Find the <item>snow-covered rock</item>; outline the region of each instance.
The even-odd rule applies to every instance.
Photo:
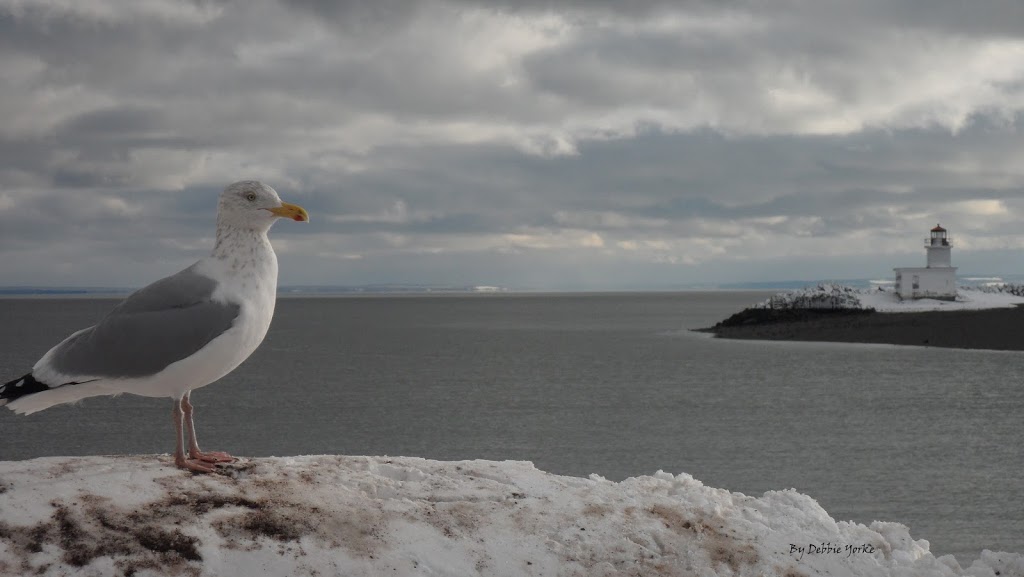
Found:
[[[168,457],[130,456],[122,457],[52,458],[0,463],[0,575],[219,575],[314,575],[663,576],[763,575],[768,576],[1024,576],[1024,556],[986,552],[965,571],[952,556],[934,558],[926,541],[913,539],[905,525],[877,522],[868,526],[833,520],[812,498],[787,489],[753,497],[705,486],[688,475],[660,472],[615,483],[596,476],[587,479],[548,474],[525,462],[442,462],[413,458],[320,456],[242,460],[218,475],[194,475],[171,467]]]
[[[1020,284],[1000,282],[995,282],[991,283],[986,283],[970,286],[960,287],[963,289],[993,294],[1007,294],[1020,297],[1024,297],[1024,284]]]
[[[968,310],[975,310],[1013,307],[1024,303],[1024,286],[1003,284],[996,286],[961,286],[955,301],[929,299],[901,300],[891,288],[876,287],[869,289],[859,289],[834,283],[821,283],[815,286],[778,293],[759,303],[753,304],[752,309],[792,310],[797,309],[873,309],[881,313]]]
[[[830,283],[821,283],[815,286],[783,292],[777,294],[760,303],[755,304],[752,308],[783,310],[790,309],[865,309],[859,297],[862,291],[848,286]]]

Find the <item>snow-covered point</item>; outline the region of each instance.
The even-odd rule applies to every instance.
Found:
[[[960,286],[955,302],[932,299],[901,300],[890,287],[879,287],[868,289],[859,289],[834,283],[822,283],[812,287],[779,293],[756,305],[751,308],[786,309],[873,309],[879,312],[915,312],[951,310],[974,310],[1013,307],[1024,303],[1024,285],[1014,285],[1006,284],[996,285]]]
[[[509,289],[502,287],[498,286],[486,285],[479,285],[472,287],[472,292],[483,293],[492,293],[509,292]]]
[[[756,305],[752,308],[773,309],[859,309],[864,308],[859,298],[861,291],[852,287],[830,283],[821,283],[815,286],[779,293]]]
[[[963,287],[970,290],[993,294],[1008,294],[1021,297],[1024,297],[1024,284],[1006,283],[997,280],[983,283],[968,287]]]
[[[869,525],[834,520],[810,497],[791,490],[771,491],[756,498],[706,486],[689,475],[660,472],[613,483],[599,476],[580,478],[544,473],[527,462],[460,461],[443,462],[412,458],[320,456],[244,460],[227,468],[225,474],[197,475],[175,469],[165,456],[45,458],[19,462],[0,462],[0,575],[188,575],[248,576],[252,575],[639,576],[927,576],[1020,577],[1024,574],[1024,555],[986,551],[964,569],[953,556],[933,557],[925,540],[914,540],[904,524],[877,521]]]

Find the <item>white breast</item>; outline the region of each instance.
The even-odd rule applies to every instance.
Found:
[[[231,371],[252,354],[263,340],[269,328],[275,310],[278,269],[277,257],[266,236],[262,234],[255,237],[245,237],[233,251],[241,256],[237,259],[219,259],[212,257],[204,260],[200,270],[218,281],[218,287],[212,296],[214,300],[237,303],[241,306],[239,315],[232,328],[223,335],[226,347],[230,346],[235,352],[226,364],[230,365],[218,378]]]

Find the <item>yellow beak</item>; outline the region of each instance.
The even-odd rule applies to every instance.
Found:
[[[298,222],[309,222],[309,216],[306,210],[300,206],[284,202],[282,202],[282,206],[278,207],[266,209],[275,215],[279,217],[289,218]]]

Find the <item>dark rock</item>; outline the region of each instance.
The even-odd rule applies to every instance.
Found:
[[[994,309],[888,313],[850,309],[748,309],[734,315],[712,327],[698,330],[715,334],[718,338],[741,339],[868,343],[926,346],[952,348],[1004,350],[1024,350],[1024,307]]]
[[[745,326],[778,323],[798,322],[822,319],[837,319],[876,313],[874,309],[797,309],[793,308],[785,309],[748,308],[718,323],[711,329],[701,329],[705,331],[713,332],[713,328]]]

